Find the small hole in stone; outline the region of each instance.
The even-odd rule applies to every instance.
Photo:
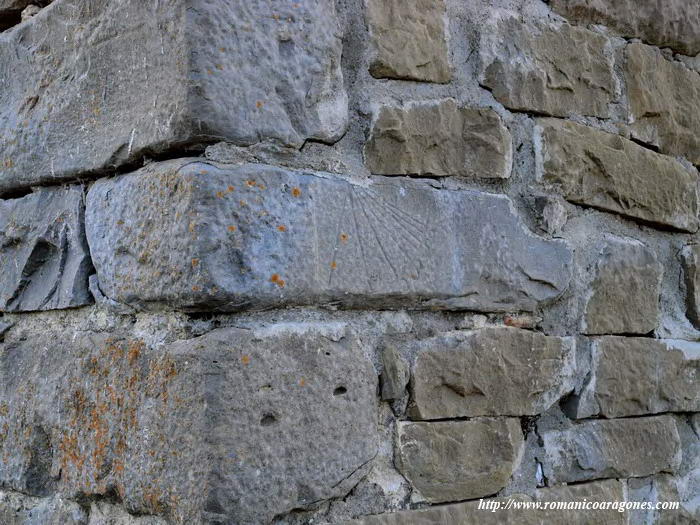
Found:
[[[261,426],[269,426],[274,424],[278,421],[277,420],[275,416],[271,414],[265,414],[261,420],[260,422]]]
[[[338,396],[343,395],[347,393],[347,388],[343,386],[340,386],[336,388],[333,393],[334,396]]]
[[[326,357],[327,356],[329,356],[332,354],[329,352],[325,352]]]

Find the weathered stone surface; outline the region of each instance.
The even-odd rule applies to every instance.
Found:
[[[686,315],[696,328],[700,329],[700,245],[688,245],[683,250],[681,255],[686,289]]]
[[[700,164],[700,115],[697,110],[700,105],[700,75],[681,64],[666,59],[658,49],[640,44],[629,44],[626,49],[626,59],[624,71],[628,93],[631,124],[630,128],[634,137],[641,141],[658,147],[662,152],[685,157],[696,165]]]
[[[589,334],[646,334],[656,329],[659,321],[659,300],[661,280],[663,270],[653,251],[637,241],[610,238],[606,241],[597,263],[595,275],[590,287],[583,320],[583,332]]]
[[[19,199],[0,200],[0,311],[25,311],[69,308],[93,303],[88,288],[88,275],[93,271],[85,238],[83,192],[81,186],[68,189],[43,189]]]
[[[544,442],[545,456],[542,460],[544,473],[550,483],[576,482],[601,478],[616,478],[641,477],[663,472],[673,472],[679,465],[681,458],[680,440],[673,416],[656,416],[637,419],[591,420],[575,424],[569,428],[561,430],[550,430],[541,433]]]
[[[381,394],[382,400],[394,400],[402,398],[405,393],[410,376],[410,371],[409,366],[405,359],[399,354],[395,346],[391,345],[386,345],[382,352],[382,360],[383,368],[381,376],[381,383],[382,387]]]
[[[462,417],[505,415],[517,416],[540,414],[574,388],[575,354],[572,340],[545,336],[535,332],[513,328],[486,328],[472,332],[452,332],[424,340],[408,343],[417,353],[411,380],[412,399],[410,409],[411,417],[418,419],[438,419]]]
[[[571,122],[554,119],[539,119],[536,134],[542,150],[538,152],[538,171],[545,181],[559,187],[566,199],[574,203],[593,207],[649,222],[692,232],[698,230],[698,174],[674,159],[658,154],[621,137]]]
[[[447,30],[444,0],[418,0],[407,2],[403,0],[365,0],[366,17],[375,54],[370,65],[370,74],[377,78],[390,78],[445,83],[450,81],[451,77],[446,34]]]
[[[615,509],[599,510],[569,510],[551,509],[529,510],[515,507],[519,503],[525,504],[532,501],[551,502],[622,502],[625,498],[623,484],[616,480],[605,480],[572,486],[560,486],[537,490],[534,498],[523,495],[516,495],[509,497],[514,500],[512,509],[504,508],[509,498],[495,498],[484,500],[484,504],[501,506],[500,510],[494,511],[489,508],[479,508],[479,501],[432,507],[424,509],[369,516],[348,523],[356,525],[535,525],[547,524],[552,525],[589,525],[593,523],[601,525],[628,525],[626,514]]]
[[[465,421],[439,422],[399,422],[397,432],[397,467],[426,500],[434,503],[455,501],[492,495],[505,487],[521,459],[523,447],[523,437],[519,420],[515,418],[495,419],[479,419]]]
[[[412,174],[445,176],[456,175],[484,178],[506,178],[510,176],[512,161],[512,137],[496,112],[488,108],[459,108],[453,98],[434,102],[411,103],[403,107],[381,106],[373,125],[370,137],[365,148],[365,156],[367,167],[372,173],[390,175]]]
[[[0,191],[82,175],[135,161],[145,154],[161,153],[188,145],[226,140],[245,146],[266,139],[298,147],[308,138],[331,142],[341,137],[347,125],[347,99],[340,66],[341,46],[340,31],[333,0],[272,3],[265,0],[238,2],[211,2],[204,0],[172,0],[152,3],[139,0],[92,0],[87,3],[55,2],[27,23],[0,37]]]
[[[577,412],[577,417],[589,417],[597,414],[610,418],[670,412],[685,412],[700,411],[700,343],[613,336],[596,339],[592,347],[592,366],[591,379],[582,393]]]
[[[15,492],[0,491],[0,524],[5,525],[88,525],[87,514],[77,503],[66,501],[60,497],[43,498],[33,497]]]
[[[138,173],[95,183],[88,194],[86,229],[102,293],[118,302],[144,306],[165,305],[182,310],[235,310],[286,305],[329,304],[367,307],[459,308],[481,310],[533,310],[540,302],[555,298],[569,285],[571,253],[565,242],[544,240],[525,229],[506,197],[474,191],[440,191],[424,181],[375,178],[361,185],[330,175],[293,172],[261,164],[220,167],[197,159],[153,164]]]
[[[481,84],[491,90],[495,98],[505,106],[513,110],[533,112],[554,116],[585,115],[605,118],[610,115],[608,105],[616,99],[616,86],[609,42],[604,36],[584,29],[567,25],[555,26],[536,24],[526,24],[517,18],[507,15],[492,17],[481,29],[482,36],[480,49],[483,72],[481,78]],[[513,43],[505,46],[504,39]]]
[[[140,341],[89,334],[64,336],[53,334],[0,347],[0,485],[28,493],[57,493],[67,497],[116,494],[134,514],[160,515],[177,524],[215,522],[245,524],[269,523],[274,515],[304,508],[322,499],[344,496],[366,472],[377,451],[376,372],[354,336],[335,325],[286,323],[257,330],[219,329],[197,338],[149,348]]]
[[[662,47],[669,47],[683,54],[694,55],[700,52],[700,4],[683,0],[552,0],[550,4],[554,11],[577,23],[602,24],[610,27],[622,36],[630,38],[639,38],[651,44]]]
[[[158,517],[150,516],[134,516],[129,514],[121,507],[104,502],[92,503],[90,509],[88,525],[169,525],[166,520]]]
[[[635,502],[651,502],[654,506],[658,503],[665,504],[669,502],[679,502],[681,498],[677,488],[676,481],[673,477],[667,474],[660,474],[655,476],[645,478],[631,479],[627,481],[629,500]],[[634,509],[629,512],[630,524],[677,525],[697,525],[700,514],[695,517],[686,509],[682,506],[678,509]]]

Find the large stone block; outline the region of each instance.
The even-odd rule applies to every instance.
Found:
[[[366,165],[372,173],[390,175],[410,174],[447,176],[458,175],[482,178],[506,178],[510,176],[512,161],[512,137],[496,112],[488,108],[459,108],[453,98],[435,102],[415,102],[403,107],[387,106],[381,107],[374,121],[370,137],[365,148]]]
[[[417,352],[411,380],[412,399],[410,409],[411,417],[419,419],[438,419],[464,417],[506,415],[514,416],[535,415],[543,412],[574,388],[575,356],[572,340],[545,336],[535,332],[513,328],[485,328],[474,332],[452,332],[424,340],[408,343],[411,352]]]
[[[608,40],[602,35],[584,29],[566,25],[556,26],[531,23],[527,24],[509,14],[500,14],[492,17],[481,29],[480,53],[482,65],[481,84],[491,90],[495,99],[511,110],[532,112],[554,116],[584,115],[605,118],[610,116],[609,104],[615,100],[617,87],[613,71],[612,54]]]
[[[366,18],[374,51],[370,66],[370,74],[377,78],[390,78],[445,83],[450,81],[451,75],[447,42],[447,26],[444,0],[365,0]]]
[[[69,498],[116,495],[133,514],[161,515],[173,523],[269,523],[275,515],[308,507],[322,500],[346,495],[367,471],[377,451],[377,375],[354,334],[321,324],[288,323],[258,330],[220,329],[194,339],[149,348],[138,340],[87,334],[52,334],[0,347],[0,485],[26,493],[41,494],[54,492]]]
[[[696,328],[700,329],[700,245],[687,245],[683,250],[681,254],[686,292],[686,315]]]
[[[476,191],[441,191],[422,180],[374,178],[360,185],[332,175],[295,172],[264,165],[218,166],[195,159],[153,164],[138,173],[95,183],[88,194],[86,217],[88,239],[102,292],[113,300],[138,306],[161,305],[184,310],[236,310],[288,305],[333,304],[349,307],[416,308],[448,308],[486,310],[532,310],[542,301],[554,299],[568,286],[571,253],[565,242],[544,240],[525,229],[508,198]]]
[[[583,332],[589,334],[646,334],[656,329],[659,321],[659,300],[661,281],[663,270],[652,250],[637,241],[610,238],[606,241],[597,263],[594,278],[590,286],[584,316]]]
[[[544,474],[551,484],[566,483],[603,478],[618,478],[641,477],[663,472],[672,472],[679,466],[681,459],[680,439],[673,416],[656,416],[647,418],[633,419],[591,420],[575,424],[569,428],[561,430],[548,430],[541,433],[544,444],[545,454],[542,459]]]
[[[19,199],[0,200],[0,310],[13,312],[70,308],[92,303],[92,297],[88,289],[88,276],[93,270],[85,237],[83,187],[73,187],[68,189],[43,189]]]
[[[518,418],[501,419],[476,419],[468,421],[436,422],[402,422],[397,425],[397,467],[426,500],[434,503],[464,500],[491,495],[505,487],[521,460],[523,448],[523,436]]]
[[[641,141],[658,147],[660,151],[674,155],[683,156],[696,165],[700,164],[700,115],[697,110],[700,105],[700,75],[681,64],[664,58],[660,50],[641,44],[631,44],[626,47],[624,73],[628,92],[631,128],[634,137]]]
[[[266,0],[239,2],[212,2],[204,0],[166,0],[148,3],[141,0],[93,0],[89,2],[57,1],[26,23],[0,37],[0,191],[90,174],[138,160],[142,156],[224,139],[242,145],[271,140],[298,147],[307,139],[334,141],[341,137],[347,125],[347,98],[340,69],[341,39],[333,0],[272,3]]]
[[[556,508],[556,504],[584,505],[588,502],[624,502],[625,496],[623,483],[616,480],[606,480],[570,486],[559,486],[537,490],[534,497],[517,494],[506,498],[493,498],[479,501],[437,506],[424,509],[368,516],[348,523],[356,525],[540,525],[545,523],[551,525],[589,525],[593,523],[600,525],[628,525],[627,516],[616,508],[600,509],[564,509]],[[554,503],[554,508],[541,508],[537,510],[526,507],[534,501]],[[509,499],[512,499],[511,508],[506,508]]]
[[[696,170],[686,167],[673,158],[658,154],[619,136],[571,122],[554,119],[539,119],[535,139],[542,148],[538,153],[538,171],[543,180],[559,188],[566,199],[574,203],[592,207],[652,223],[691,232],[698,231],[698,174]]]
[[[700,344],[680,341],[625,337],[605,337],[596,340],[592,347],[593,362],[590,381],[582,393],[578,406],[577,417],[588,417],[599,414],[608,418],[622,417],[669,412],[687,412],[700,411]]]
[[[577,23],[600,24],[608,26],[624,37],[631,38],[639,38],[651,44],[662,47],[669,47],[680,53],[693,56],[700,53],[700,4],[683,0],[552,0],[550,4],[554,11]]]

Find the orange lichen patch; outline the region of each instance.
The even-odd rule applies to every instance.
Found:
[[[197,267],[199,265],[200,261],[198,258],[194,258],[191,260],[191,264],[193,268]]]
[[[301,196],[301,191],[298,187],[294,187],[292,190],[292,194],[294,197],[298,197]]]
[[[243,200],[240,200],[239,203],[240,206],[243,207],[247,206],[247,202]]]
[[[282,232],[286,232],[287,230],[286,226],[284,225],[279,225],[277,228],[278,231]]]
[[[261,109],[264,105],[263,101],[256,101],[256,108],[260,109],[260,107]]]
[[[192,290],[193,292],[197,292],[201,291],[202,288],[200,286],[194,285],[192,286]]]
[[[229,227],[227,228],[229,232],[235,232],[237,228],[235,227],[237,226],[229,225],[231,226],[227,226]]]
[[[214,74],[213,73],[213,71],[209,68],[207,68],[207,73],[210,75]]]
[[[235,191],[235,187],[233,185],[229,185],[227,188],[227,192],[229,193]]]
[[[137,340],[130,343],[129,342],[127,356],[130,366],[134,364],[141,354],[145,346],[143,342]]]
[[[336,268],[337,270],[337,263],[334,261],[332,261],[330,265],[331,269],[335,270]]]
[[[263,184],[261,183],[257,183],[259,184],[257,185],[260,190],[265,190],[266,188],[267,187]]]
[[[120,226],[124,224],[124,221],[120,219],[120,220],[117,221],[117,225],[119,225]]]
[[[3,163],[3,166],[8,169],[13,167],[14,165],[14,163],[12,159],[5,159]]]
[[[255,187],[257,183],[256,182],[255,180],[250,179],[245,181],[247,185],[247,186],[251,187]]]
[[[250,362],[250,356],[246,355],[244,355],[241,357],[241,361],[244,365],[248,365]]]
[[[279,274],[276,273],[271,276],[270,281],[273,283],[277,284],[280,288],[284,287],[286,283],[285,282],[279,275]]]
[[[299,384],[302,388],[303,387],[306,385],[306,382],[304,378],[301,378],[299,382]]]
[[[349,238],[348,234],[344,233],[341,233],[339,237],[341,242],[344,243],[346,243],[347,242]]]
[[[224,197],[224,193],[223,191],[220,191],[216,192],[216,197],[218,198],[222,198]]]

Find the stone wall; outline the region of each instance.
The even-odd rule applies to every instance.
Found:
[[[0,523],[9,525],[322,524],[450,524],[529,523],[700,524],[700,257],[698,173],[700,146],[700,3],[684,0],[254,0],[240,1],[174,0],[0,0],[0,225]],[[479,499],[495,502],[566,501],[680,502],[679,510],[484,511]]]

